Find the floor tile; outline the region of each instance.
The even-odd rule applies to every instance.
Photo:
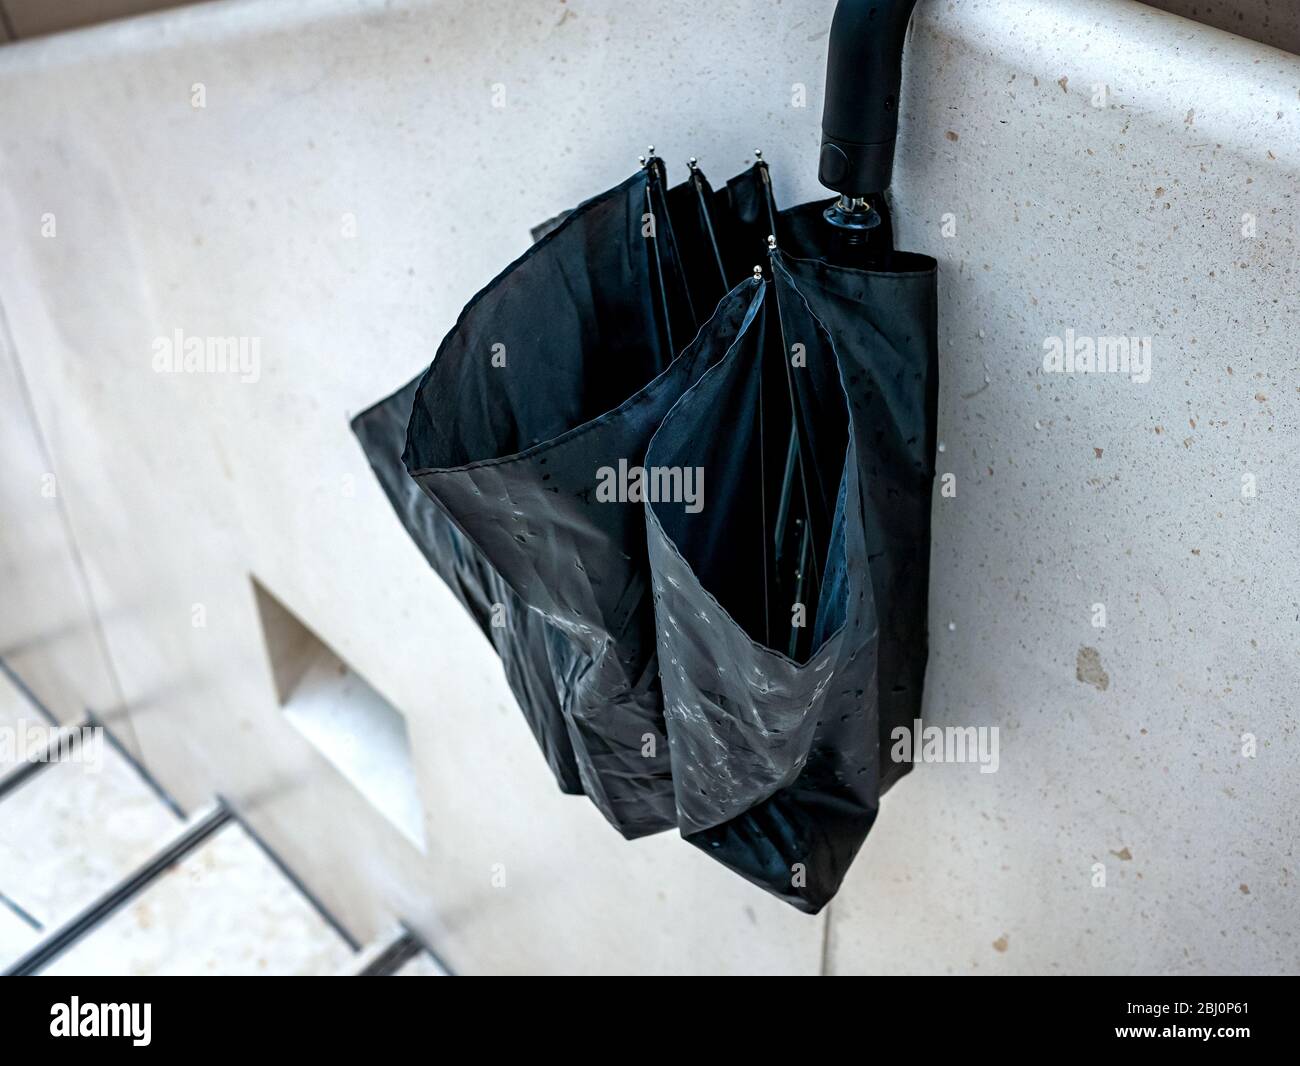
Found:
[[[103,742],[96,753],[86,749],[87,762],[54,763],[0,801],[0,892],[47,928],[65,920],[152,855],[178,829],[179,821],[120,754]],[[0,966],[14,958],[0,951]]]
[[[66,975],[332,975],[354,955],[351,950],[239,826],[229,825],[59,959],[45,972]]]

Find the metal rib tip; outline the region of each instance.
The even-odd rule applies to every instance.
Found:
[[[753,151],[756,161],[762,162],[763,158],[763,151],[759,148],[755,148]]]
[[[774,235],[768,235],[767,240],[767,246],[769,253],[775,251],[777,247],[777,242]]]
[[[753,269],[753,274],[754,280],[761,281],[762,279],[762,269],[761,265],[756,264]]]
[[[698,161],[696,157],[693,156],[688,159],[688,165],[689,169],[693,171],[698,169]]]
[[[644,168],[647,164],[647,160],[646,156],[642,155],[638,157],[639,165]]]

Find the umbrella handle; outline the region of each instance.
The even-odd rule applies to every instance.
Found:
[[[851,199],[885,191],[890,183],[897,131],[902,55],[908,23],[916,0],[839,0],[832,22],[828,54],[819,175],[819,182]]]

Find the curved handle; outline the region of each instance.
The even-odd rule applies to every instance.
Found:
[[[884,191],[890,184],[897,131],[897,104],[901,82],[901,61],[907,27],[916,0],[839,0],[833,19],[829,43],[819,178],[822,184],[851,198]]]

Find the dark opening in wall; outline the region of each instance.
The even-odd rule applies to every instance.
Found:
[[[380,812],[418,848],[424,850],[423,818],[406,718],[255,578],[252,582],[279,704],[288,722]]]

